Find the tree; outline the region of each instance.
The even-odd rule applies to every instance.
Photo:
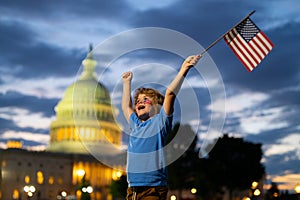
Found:
[[[91,198],[90,194],[87,190],[88,187],[92,187],[91,186],[90,182],[86,179],[85,175],[84,175],[79,186],[78,187],[78,188],[81,192],[81,200],[91,200]]]
[[[122,175],[119,180],[113,180],[110,186],[110,192],[112,195],[113,199],[117,199],[119,198],[124,199],[126,197],[127,191],[127,187],[128,185],[127,180],[127,176],[123,175]]]
[[[272,182],[271,185],[270,190],[269,188],[266,194],[266,200],[280,199],[279,198],[279,191],[277,183]]]
[[[170,189],[175,189],[180,190],[189,188],[194,187],[195,175],[197,172],[197,166],[196,162],[200,161],[199,160],[198,153],[196,146],[197,138],[194,132],[189,125],[182,125],[181,128],[179,123],[176,123],[170,134],[169,134],[167,138],[167,143],[170,143],[175,138],[176,134],[184,134],[184,137],[191,138],[190,140],[184,140],[180,139],[176,141],[173,141],[173,146],[166,154],[166,159],[173,156],[175,154],[179,154],[177,155],[183,154],[179,158],[168,166],[168,174],[169,172],[168,181],[168,185]],[[191,139],[192,141],[190,145]]]
[[[230,197],[233,190],[241,190],[250,188],[253,181],[259,181],[263,176],[265,174],[264,167],[260,162],[262,155],[261,144],[257,144],[246,142],[241,138],[228,137],[228,135],[225,135],[221,138],[219,138],[214,147],[209,153],[209,160],[211,161],[210,166],[211,164],[210,178],[214,181],[217,186],[225,186],[229,191]]]
[[[194,140],[186,151],[181,155],[179,159],[169,165],[168,168],[169,173],[168,184],[169,188],[178,190],[196,188],[197,190],[197,196],[202,199],[211,199],[217,196],[222,196],[224,193],[223,188],[226,187],[231,195],[233,190],[238,190],[249,189],[253,181],[259,181],[264,174],[264,167],[260,162],[262,155],[261,144],[257,144],[246,142],[241,138],[235,138],[225,135],[221,138],[219,138],[207,158],[199,158],[199,150],[197,147],[197,138],[189,125],[184,125],[179,129],[180,125],[176,123],[173,130],[170,134],[167,141],[170,142],[178,134],[178,130],[183,131],[186,137],[195,137]],[[169,153],[178,153],[178,149],[174,147]],[[175,141],[177,147],[184,143],[184,141]]]
[[[183,189],[189,190],[193,188],[197,189],[197,196],[203,199],[211,199],[215,194],[218,190],[215,186],[214,182],[208,177],[208,172],[210,167],[208,159],[199,159],[199,149],[197,146],[198,139],[195,133],[189,125],[180,125],[178,122],[174,127],[167,139],[168,144],[173,140],[175,146],[171,149],[169,149],[171,155],[175,153],[182,153],[182,155],[175,161],[168,166],[168,185],[169,189],[175,190],[179,190],[179,200],[180,198],[180,194]],[[182,138],[174,139],[177,134],[183,134],[185,138],[190,138],[186,140]]]

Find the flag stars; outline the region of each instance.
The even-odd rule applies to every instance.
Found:
[[[256,34],[260,31],[258,27],[252,22],[250,18],[247,18],[246,20],[239,24],[236,28],[237,32],[241,35],[246,42],[252,41],[250,40],[255,37]]]

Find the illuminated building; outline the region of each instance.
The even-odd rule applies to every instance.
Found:
[[[122,172],[107,166],[102,163],[91,154],[91,151],[97,151],[103,154],[115,151],[115,148],[121,146],[121,132],[120,128],[115,121],[114,114],[115,109],[111,104],[109,92],[102,83],[98,83],[95,73],[96,62],[92,56],[92,51],[90,51],[87,57],[82,63],[84,68],[79,79],[69,86],[66,90],[64,96],[55,108],[56,114],[56,119],[50,124],[50,142],[46,151],[38,152],[23,150],[21,143],[15,142],[8,142],[8,149],[0,149],[0,200],[13,199],[19,200],[28,198],[45,200],[62,199],[66,197],[69,199],[79,199],[84,190],[80,191],[80,186],[83,180],[87,180],[90,186],[86,191],[91,193],[92,199],[99,200],[110,199],[109,186],[112,180],[120,177]]]
[[[83,62],[84,69],[79,79],[68,87],[63,98],[55,108],[56,114],[56,119],[51,123],[50,130],[50,136],[51,138],[49,147],[47,151],[55,152],[76,153],[82,153],[86,154],[90,152],[86,148],[86,146],[97,146],[105,151],[108,148],[113,144],[120,147],[121,139],[121,132],[114,119],[113,111],[114,109],[111,104],[109,92],[105,87],[105,86],[97,81],[94,69],[96,65],[96,61],[92,57],[91,51]]]

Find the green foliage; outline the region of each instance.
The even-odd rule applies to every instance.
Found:
[[[85,177],[84,175],[79,186],[78,187],[79,190],[82,191],[82,189],[87,187],[91,185],[89,181],[85,178]],[[81,195],[81,200],[91,200],[91,197],[89,193],[87,192],[82,192]]]
[[[212,177],[217,184],[225,186],[230,190],[239,189],[245,189],[250,188],[253,181],[259,181],[262,177],[264,173],[264,167],[260,162],[262,155],[261,144],[257,144],[246,142],[241,138],[235,138],[225,135],[219,139],[212,150],[209,154],[209,160],[213,163],[211,163],[214,170],[213,173],[219,175]]]
[[[196,146],[197,138],[190,126],[186,125],[180,127],[179,123],[175,125],[171,133],[168,135],[167,142],[168,143],[173,140],[174,143],[172,148],[166,153],[166,160],[174,154],[178,154],[178,155],[182,154],[175,162],[171,163],[168,167],[169,176],[168,177],[168,185],[170,189],[181,189],[190,188],[193,184],[196,172],[197,171],[195,162],[199,162],[198,155],[196,150]],[[174,138],[177,134],[182,134],[186,137],[194,138],[190,145],[188,141],[180,140],[174,142]]]
[[[224,137],[218,139],[215,145],[208,155],[208,158],[199,158],[199,150],[196,146],[197,142],[197,138],[191,128],[187,125],[180,126],[179,124],[176,124],[171,134],[169,135],[168,142],[172,141],[178,133],[178,130],[183,131],[186,137],[195,137],[192,143],[179,159],[168,166],[168,170],[169,174],[168,183],[169,188],[178,190],[196,188],[198,197],[205,199],[209,199],[217,195],[223,196],[223,188],[225,187],[230,191],[250,188],[253,181],[259,181],[265,173],[263,165],[260,162],[262,155],[261,144],[254,144],[249,142],[245,142],[242,138],[235,138],[224,135]],[[181,145],[183,141],[175,141],[178,143],[177,147]],[[175,147],[169,153],[173,152],[178,153]]]
[[[124,175],[122,175],[119,180],[113,180],[110,186],[110,192],[112,195],[113,199],[120,198],[124,199],[126,196],[128,182],[127,184],[127,177]]]
[[[272,200],[279,199],[279,191],[277,183],[272,182],[271,185],[270,190],[269,188],[266,194],[266,200]]]

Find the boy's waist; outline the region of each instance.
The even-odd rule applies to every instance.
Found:
[[[129,187],[129,191],[130,190],[133,192],[139,193],[145,191],[146,191],[152,188],[159,189],[164,189],[168,187],[166,186],[131,186],[133,187]]]

